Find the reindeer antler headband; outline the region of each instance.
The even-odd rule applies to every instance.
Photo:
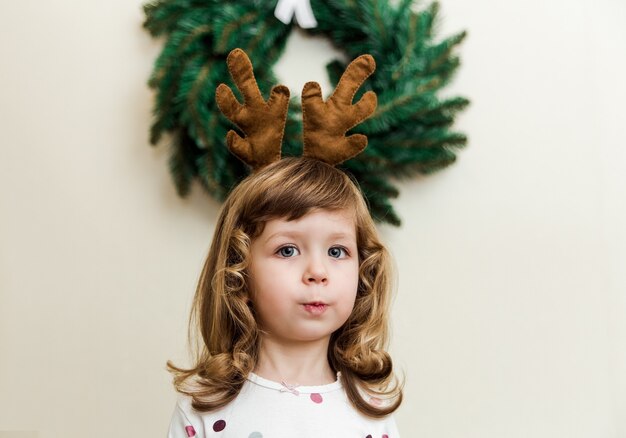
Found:
[[[349,64],[332,95],[324,103],[319,83],[313,82],[305,83],[302,94],[303,138],[304,147],[303,156],[318,159],[332,165],[336,165],[357,155],[367,146],[367,136],[360,134],[353,134],[346,138],[346,132],[373,114],[377,104],[376,94],[372,91],[367,91],[355,105],[351,103],[360,86],[375,71],[375,61],[371,55],[361,55]],[[224,84],[217,86],[216,99],[219,110],[244,133],[244,138],[232,130],[227,133],[228,148],[233,154],[256,170],[280,159],[281,155],[281,147],[288,109],[290,93],[288,88],[283,85],[274,86],[267,101],[263,99],[254,75],[251,61],[243,50],[235,49],[227,56],[227,66],[234,81],[244,98],[244,104],[239,103],[230,88]]]

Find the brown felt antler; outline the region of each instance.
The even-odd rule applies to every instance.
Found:
[[[233,49],[226,58],[229,71],[237,87],[241,92],[244,98],[244,105],[240,104],[235,97],[230,87],[224,84],[219,85],[216,92],[216,98],[217,104],[222,113],[228,118],[245,134],[245,139],[232,130],[227,133],[227,143],[230,151],[255,170],[280,159],[281,155],[281,146],[287,115],[290,94],[288,88],[283,85],[278,85],[272,88],[268,102],[264,100],[258,87],[250,60],[244,51],[240,49]]]
[[[352,101],[358,89],[362,84],[375,70],[375,61],[371,55],[361,55],[350,63],[340,80],[334,92],[326,102],[323,101],[320,85],[315,82],[309,82],[305,84],[302,94],[302,103],[304,134],[304,151],[303,156],[315,158],[333,165],[338,164],[359,154],[367,145],[367,136],[360,134],[354,134],[345,138],[346,132],[370,116],[375,110],[377,103],[377,96],[372,90],[365,93],[359,101],[353,105]]]

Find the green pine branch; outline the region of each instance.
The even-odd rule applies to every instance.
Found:
[[[467,136],[452,129],[456,116],[470,104],[466,98],[455,96],[442,99],[439,94],[454,76],[460,64],[457,49],[466,36],[464,31],[442,39],[436,39],[439,5],[437,1],[419,10],[415,0],[401,0],[396,3],[383,0],[310,0],[319,26],[307,32],[327,37],[350,60],[364,53],[371,53],[377,61],[377,71],[359,89],[355,101],[367,90],[377,92],[379,104],[375,115],[352,130],[369,136],[369,145],[364,152],[340,166],[357,178],[376,220],[397,225],[401,223],[390,202],[399,194],[392,180],[436,172],[456,161],[456,151],[467,144]],[[145,27],[154,37],[165,37],[164,48],[156,60],[148,84],[156,91],[150,142],[156,145],[166,133],[171,141],[169,167],[179,195],[187,196],[195,179],[211,195],[221,200],[250,170],[229,152],[224,144],[227,131],[236,128],[216,109],[214,93],[218,84],[224,82],[241,98],[228,73],[225,62],[228,52],[239,46],[250,55],[261,92],[267,99],[271,86],[278,84],[272,68],[282,54],[293,25],[285,26],[273,17],[275,2],[198,0],[159,0],[145,3]],[[291,100],[283,143],[283,156],[297,156],[302,154],[302,127],[300,103],[295,98]],[[335,86],[347,65],[342,58],[326,65],[330,81]]]

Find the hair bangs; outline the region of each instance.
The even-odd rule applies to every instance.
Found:
[[[246,189],[246,201],[240,218],[241,224],[251,232],[253,238],[262,231],[263,225],[270,220],[278,218],[285,218],[289,221],[299,219],[314,209],[335,210],[347,209],[354,212],[359,202],[360,194],[354,184],[346,174],[332,166],[315,159],[291,158],[286,158],[265,168],[249,180]]]

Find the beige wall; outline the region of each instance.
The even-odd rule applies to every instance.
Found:
[[[395,204],[406,225],[400,229],[381,227],[399,268],[399,294],[395,303],[393,353],[407,376],[406,401],[397,416],[404,437],[525,438],[616,438],[626,436],[626,228],[624,104],[626,100],[626,5],[620,0],[602,0],[597,2],[518,0],[503,2],[449,0],[442,3],[444,33],[468,28],[469,37],[462,50],[463,66],[451,92],[467,95],[474,102],[456,126],[468,134],[471,143],[454,166],[434,176],[401,184],[402,195]],[[166,168],[166,145],[150,149],[147,138],[153,95],[145,84],[161,45],[141,29],[141,1],[55,1],[0,2],[0,281],[0,431],[38,431],[39,438],[165,437],[175,398],[164,366],[166,359],[184,360],[187,313],[202,260],[208,247],[218,205],[196,189],[188,200],[177,198]],[[307,42],[295,34],[277,70],[295,90],[306,80],[323,78],[322,62],[330,55],[324,42]],[[305,47],[318,70],[298,70]]]

